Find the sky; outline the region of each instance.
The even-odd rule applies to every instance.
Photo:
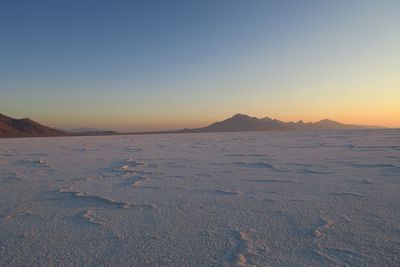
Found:
[[[43,124],[64,129],[87,127],[125,131],[162,130],[205,126],[239,113],[260,117],[266,116],[287,121],[315,121],[326,118],[351,123],[400,127],[400,0],[339,0],[335,1],[315,0],[250,0],[136,1],[64,0],[34,1],[0,0],[0,113],[17,118],[29,117]]]

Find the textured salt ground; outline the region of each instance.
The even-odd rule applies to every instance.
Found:
[[[0,266],[75,266],[79,265],[102,266],[374,266],[400,266],[400,176],[399,165],[400,130],[372,130],[368,131],[351,131],[296,133],[287,132],[134,136],[21,139],[0,139]]]

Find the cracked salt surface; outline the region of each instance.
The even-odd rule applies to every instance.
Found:
[[[86,266],[330,266],[400,266],[400,242],[400,130],[360,130],[359,131],[234,133],[129,136],[0,139],[0,266]]]

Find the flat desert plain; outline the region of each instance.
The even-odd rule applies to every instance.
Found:
[[[0,139],[0,266],[7,266],[379,266],[400,266],[400,130],[373,130],[304,132],[272,132],[80,137]]]

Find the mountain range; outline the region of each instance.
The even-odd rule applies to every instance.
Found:
[[[102,135],[135,134],[179,133],[196,133],[219,132],[235,132],[258,131],[285,131],[289,130],[296,131],[334,130],[366,129],[373,128],[383,128],[378,126],[369,126],[350,124],[344,124],[331,120],[326,119],[313,123],[312,122],[306,123],[302,121],[294,122],[284,122],[276,119],[272,119],[267,117],[263,118],[257,118],[242,114],[237,114],[232,117],[222,121],[213,123],[208,126],[200,128],[176,130],[167,131],[149,132],[121,133],[110,131],[100,131],[90,128],[80,128],[80,131],[65,131],[51,128],[38,123],[28,118],[20,119],[16,119],[0,114],[0,137],[34,137],[57,136]]]
[[[310,122],[306,123],[302,121],[294,122],[285,122],[275,119],[267,118],[269,117],[261,118],[252,117],[242,114],[237,114],[232,117],[222,121],[214,123],[206,127],[187,130],[191,132],[230,132],[253,131],[263,131],[286,130],[303,130],[307,131],[320,130],[335,130],[356,129],[379,128],[383,128],[378,126],[369,126],[350,124],[344,124],[331,120],[325,119],[314,123]]]

